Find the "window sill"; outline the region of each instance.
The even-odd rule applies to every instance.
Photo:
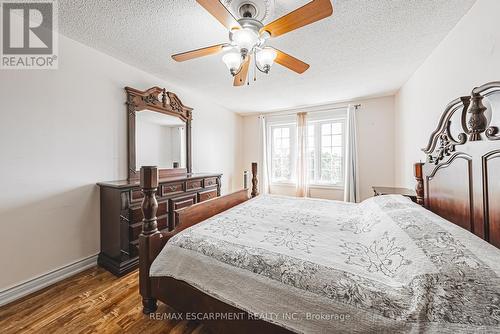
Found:
[[[316,189],[335,190],[344,190],[344,188],[343,186],[333,185],[326,185],[310,184],[309,187],[311,189]],[[297,186],[293,183],[287,182],[273,182],[269,185],[272,186],[292,187],[296,187]]]
[[[324,185],[312,184],[308,186],[310,187],[308,188],[319,189],[323,189],[340,190],[344,191],[344,187],[343,186],[335,185]]]
[[[270,186],[280,186],[291,187],[295,187],[296,185],[294,183],[282,181],[283,182],[277,181],[276,182],[272,182],[271,181]]]

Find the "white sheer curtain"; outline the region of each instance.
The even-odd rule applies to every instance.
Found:
[[[258,165],[258,174],[259,190],[260,194],[270,194],[269,169],[267,160],[268,160],[267,134],[266,119],[262,114],[259,118],[259,127],[260,133],[259,138],[261,151],[260,149],[260,165]]]
[[[359,187],[357,143],[357,127],[356,116],[357,110],[355,106],[349,105],[347,113],[346,136],[345,169],[344,201],[349,202],[355,202],[359,201]]]
[[[301,112],[297,114],[297,149],[296,172],[297,177],[296,190],[296,197],[308,197],[308,183],[307,160],[307,112]]]

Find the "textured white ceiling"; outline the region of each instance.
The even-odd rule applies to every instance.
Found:
[[[476,0],[332,0],[335,9],[334,16],[271,40],[270,44],[310,64],[311,68],[301,76],[278,65],[274,66],[269,75],[259,74],[257,82],[250,85],[236,88],[232,86],[232,79],[219,54],[182,63],[175,62],[170,58],[172,54],[228,41],[228,34],[224,27],[193,0],[64,0],[59,2],[59,30],[65,35],[139,68],[197,91],[229,109],[238,112],[264,111],[347,100],[362,97],[390,94],[398,90],[473,4]],[[280,16],[308,2],[307,0],[275,0],[275,9],[268,21]],[[256,2],[270,0],[252,0]]]

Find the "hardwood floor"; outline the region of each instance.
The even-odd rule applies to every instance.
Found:
[[[138,270],[124,277],[118,278],[101,268],[95,267],[12,303],[0,308],[0,333],[4,334],[13,333],[48,333],[52,334],[61,333],[65,334],[70,333],[170,333],[202,334],[209,333],[203,326],[193,322],[174,320],[155,320],[142,313],[141,299],[138,292]],[[175,311],[162,303],[159,303],[158,313],[170,313]]]

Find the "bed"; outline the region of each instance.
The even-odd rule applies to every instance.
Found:
[[[256,196],[256,171],[254,166],[252,199],[246,189],[181,210],[177,213],[180,224],[173,231],[159,233],[156,228],[155,203],[158,171],[153,167],[141,168],[141,184],[145,196],[143,204],[144,222],[139,244],[140,260],[140,289],[145,313],[153,313],[159,300],[205,324],[216,333],[347,332],[440,332],[474,332],[495,333],[500,327],[500,237],[500,153],[498,129],[491,125],[495,121],[492,95],[500,90],[500,83],[494,82],[475,88],[470,96],[461,97],[448,105],[424,152],[428,155],[428,162],[415,164],[418,205],[401,196],[378,196],[358,204],[274,196]],[[459,133],[454,133],[454,119],[459,121]]]

